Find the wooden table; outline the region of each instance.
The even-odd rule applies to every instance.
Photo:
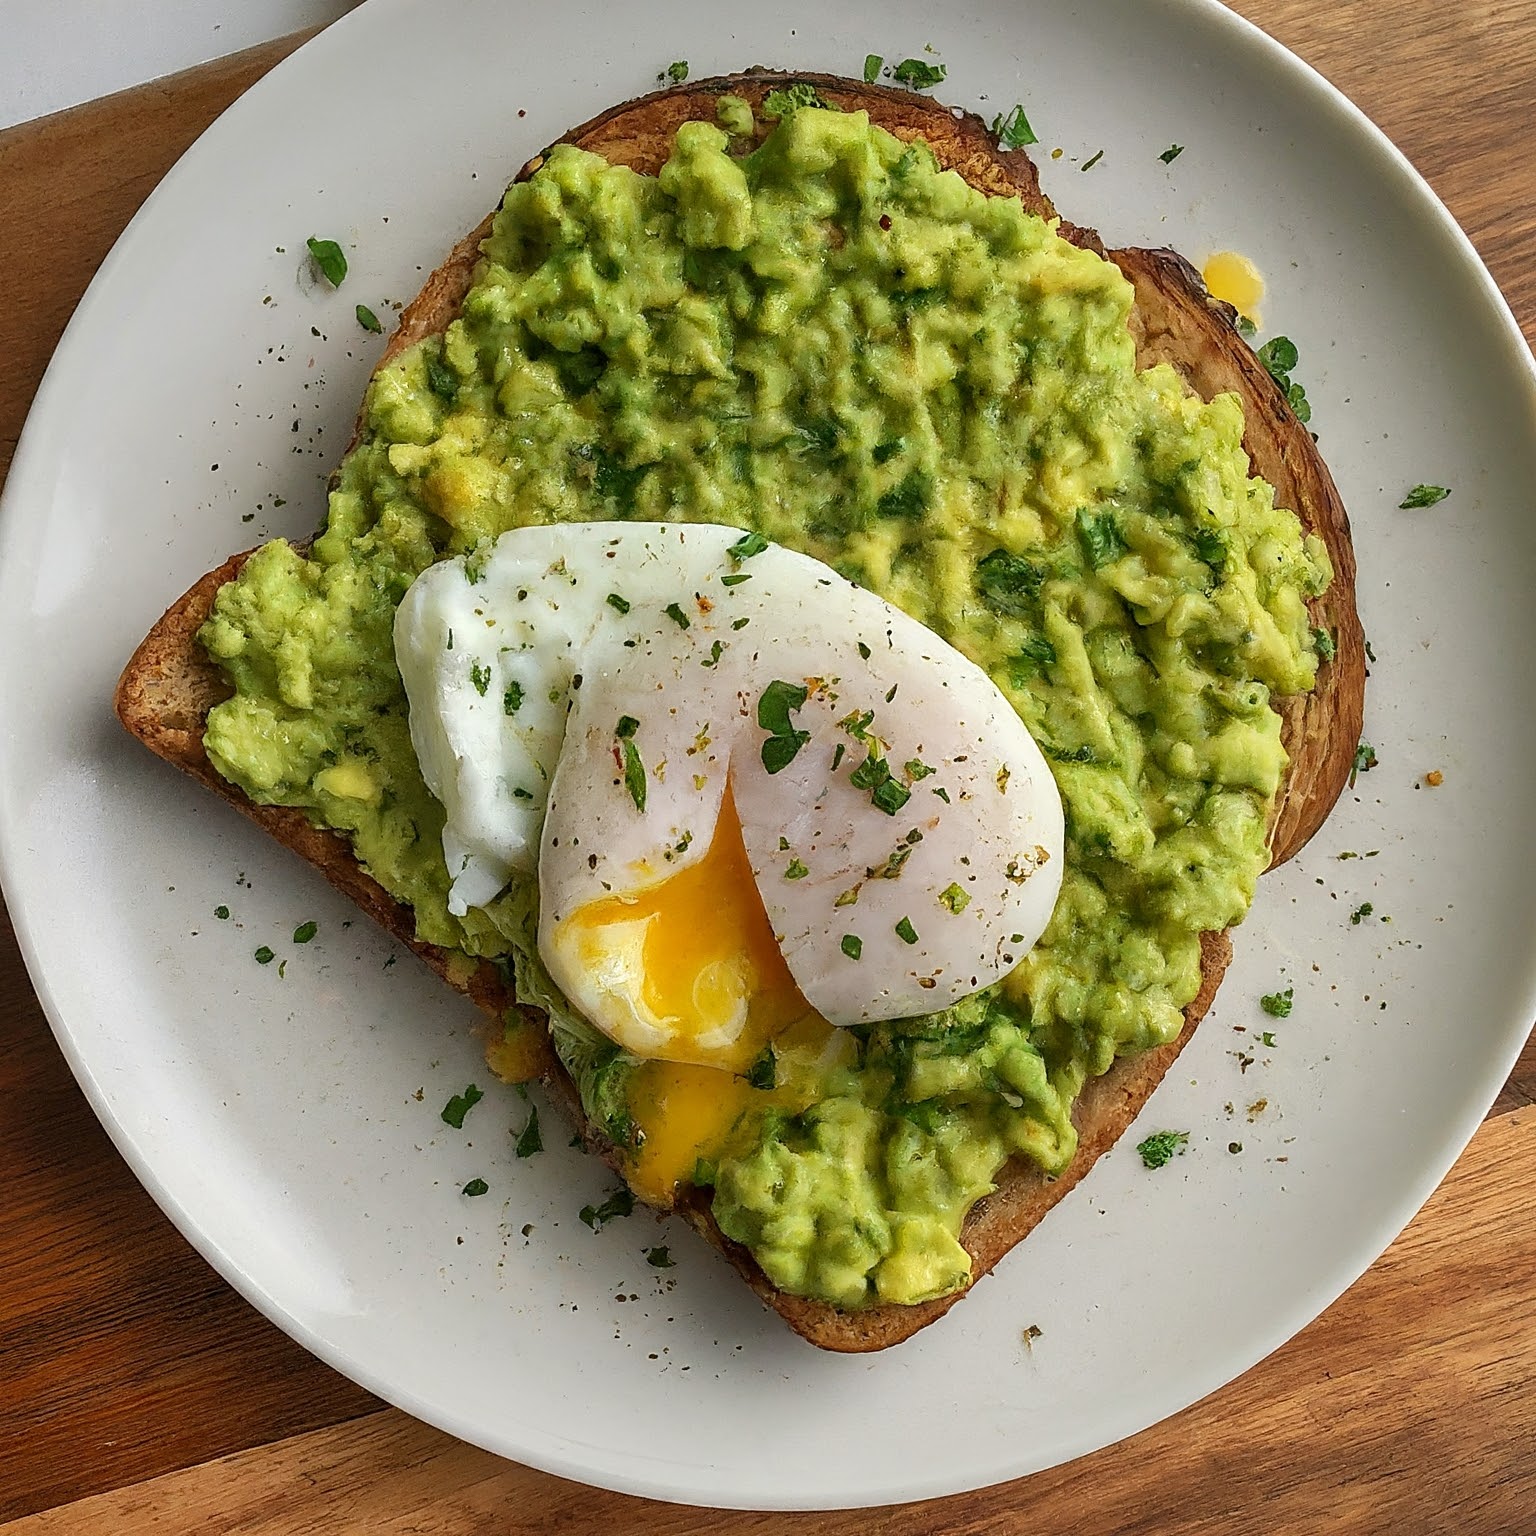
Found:
[[[0,1522],[0,1536],[184,1531],[428,1533],[621,1530],[648,1536],[722,1529],[831,1536],[860,1532],[1286,1532],[1321,1529],[1514,1533],[1536,1531],[1536,1051],[1530,1047],[1468,1150],[1426,1209],[1366,1277],[1308,1330],[1248,1375],[1173,1420],[1075,1465],[992,1490],[888,1511],[806,1516],[722,1515],[593,1492],[470,1449],[393,1411],[307,1355],[227,1288],[170,1226],[113,1151],[58,1054],[0,911]],[[1378,121],[1429,178],[1478,246],[1532,339],[1536,328],[1536,0],[1242,0],[1238,7],[1322,70]],[[0,359],[0,477],[47,359],[76,300],[128,218],[185,147],[225,105],[302,39],[294,39],[0,135]]]

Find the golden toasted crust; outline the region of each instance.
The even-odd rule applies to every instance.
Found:
[[[1327,545],[1336,576],[1326,595],[1310,603],[1314,623],[1335,635],[1336,656],[1322,666],[1314,693],[1278,702],[1290,765],[1271,826],[1273,863],[1289,858],[1319,827],[1344,785],[1359,735],[1363,701],[1363,638],[1354,605],[1355,567],[1345,509],[1309,435],[1233,324],[1234,311],[1209,297],[1192,269],[1171,251],[1109,251],[1137,290],[1132,323],[1140,365],[1169,361],[1203,398],[1234,390],[1246,410],[1245,445],[1254,469]],[[202,722],[229,688],[194,640],[220,586],[238,571],[245,554],[206,576],[170,609],[133,656],[117,689],[117,710],[125,725],[158,754],[190,773],[316,867],[394,935],[497,1019],[512,1002],[496,968],[482,962],[466,974],[462,958],[415,940],[409,911],[392,900],[353,860],[347,842],[292,810],[253,804],[217,774],[202,751]],[[1085,1088],[1073,1110],[1079,1145],[1070,1167],[1053,1180],[1023,1162],[1011,1163],[967,1219],[962,1235],[978,1280],[1035,1227],[1129,1126],[1209,1008],[1232,953],[1225,933],[1202,936],[1202,984],[1173,1043],[1119,1063]],[[1027,211],[1056,218],[1027,154],[999,149],[981,121],[910,93],[823,76],[798,75],[843,110],[863,109],[898,138],[925,138],[942,164],[988,194],[1019,197]],[[613,108],[570,132],[564,140],[647,174],[659,171],[681,122],[714,118],[716,97],[729,91],[756,106],[787,77],[760,70],[681,86]],[[899,1342],[942,1315],[964,1293],[916,1306],[877,1306],[850,1312],[777,1291],[743,1248],[723,1237],[703,1198],[694,1196],[679,1211],[794,1330],[823,1349],[869,1352]],[[382,359],[447,326],[469,288],[490,218],[458,244],[404,313]],[[529,1065],[580,1125],[580,1098],[546,1045]],[[1105,250],[1093,231],[1062,222],[1062,235],[1101,254]],[[613,1150],[584,1125],[588,1145],[613,1161]],[[543,162],[539,155],[519,175],[526,178]]]

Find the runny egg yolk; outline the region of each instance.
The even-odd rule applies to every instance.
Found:
[[[699,862],[647,889],[594,901],[570,915],[560,940],[580,956],[588,984],[572,999],[624,1048],[643,1058],[745,1073],[769,1041],[800,1019],[815,1015],[792,978],[776,942],[746,855],[737,811],[727,791],[709,849]]]
[[[1260,319],[1259,310],[1265,291],[1264,280],[1254,263],[1240,253],[1225,251],[1213,254],[1204,265],[1202,277],[1211,296],[1231,304],[1242,315],[1258,325]]]
[[[785,1052],[820,1054],[830,1047],[835,1031],[806,1003],[784,962],[753,878],[733,800],[727,791],[709,849],[697,864],[638,894],[591,903],[571,916],[572,939],[591,955],[594,974],[617,952],[627,956],[622,970],[628,992],[620,1011],[630,1015],[630,1030],[610,1027],[621,1043],[647,1058],[631,1079],[627,1103],[640,1136],[626,1176],[639,1195],[663,1206],[694,1173],[698,1160],[718,1153],[738,1118],[765,1093],[745,1077],[772,1040]],[[648,1026],[646,1040],[626,1038],[642,1021]]]
[[[809,1099],[797,1090],[795,1066],[802,1061],[845,1065],[855,1052],[851,1038],[810,1012],[775,1038],[777,1086],[762,1090],[752,1087],[744,1077],[716,1068],[654,1060],[643,1063],[634,1073],[628,1086],[627,1105],[639,1133],[637,1149],[624,1168],[627,1181],[642,1198],[663,1208],[671,1202],[679,1185],[691,1181],[700,1160],[719,1156],[739,1118],[754,1104],[771,1103],[795,1114],[804,1109]]]

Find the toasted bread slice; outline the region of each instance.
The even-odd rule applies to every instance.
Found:
[[[1116,261],[1136,288],[1132,326],[1141,366],[1168,361],[1204,399],[1229,390],[1240,396],[1246,415],[1245,445],[1255,472],[1274,485],[1277,503],[1291,508],[1328,549],[1336,577],[1326,593],[1309,604],[1314,624],[1334,637],[1335,655],[1321,665],[1313,693],[1277,702],[1290,764],[1271,824],[1273,864],[1291,857],[1319,827],[1347,781],[1362,722],[1364,641],[1354,605],[1355,565],[1345,509],[1310,435],[1235,327],[1235,311],[1208,296],[1193,268],[1169,250],[1105,250],[1094,231],[1062,222],[1061,234]],[[238,555],[201,580],[168,611],[135,653],[119,683],[115,705],[124,725],[155,752],[197,778],[310,863],[444,978],[499,1021],[515,1003],[495,967],[417,941],[411,914],[377,885],[355,861],[345,840],[293,810],[255,805],[214,771],[201,746],[206,712],[230,690],[194,638],[220,586],[237,572],[246,556]],[[1085,1174],[1131,1123],[1209,1008],[1232,953],[1225,933],[1202,939],[1202,984],[1176,1041],[1121,1062],[1086,1087],[1073,1110],[1080,1144],[1071,1165],[1054,1180],[1018,1160],[1002,1171],[996,1191],[972,1209],[961,1235],[977,1278],[989,1272]],[[987,194],[1019,197],[1028,211],[1056,218],[1027,154],[999,149],[983,122],[911,93],[824,76],[802,75],[830,105],[863,110],[899,138],[926,140],[941,163]],[[849,1312],[776,1290],[745,1250],[722,1236],[700,1192],[681,1203],[680,1213],[735,1266],[755,1292],[800,1334],[823,1349],[861,1353],[898,1343],[941,1315],[966,1292],[915,1306],[877,1306]],[[714,118],[716,97],[729,91],[757,106],[786,76],[759,70],[677,87],[609,110],[567,134],[566,141],[647,174],[657,174],[683,121]],[[403,315],[382,361],[452,321],[470,285],[489,219],[459,243]],[[504,1076],[542,1076],[597,1151],[616,1163],[614,1152],[583,1120],[578,1096],[539,1029],[526,1029],[523,1049],[494,1063]],[[538,169],[542,155],[523,168],[520,179]]]

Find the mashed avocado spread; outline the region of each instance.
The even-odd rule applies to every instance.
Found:
[[[337,473],[325,528],[306,557],[281,539],[262,548],[222,592],[200,638],[237,688],[209,717],[205,746],[218,769],[257,801],[297,806],[345,834],[374,878],[414,909],[421,938],[507,964],[523,997],[548,1007],[554,1039],[594,1120],[636,1161],[646,1071],[604,1040],[555,992],[534,951],[536,889],[517,885],[460,920],[448,914],[441,817],[412,754],[390,632],[395,605],[425,566],[527,523],[627,518],[731,523],[815,556],[904,609],[987,669],[1052,761],[1067,816],[1066,872],[1045,937],[1008,980],[939,1015],[856,1030],[837,1064],[786,1043],[764,1081],[724,1078],[741,1110],[694,1170],[725,1233],[748,1245],[776,1286],[843,1305],[919,1301],[966,1285],[971,1266],[956,1237],[966,1212],[1015,1153],[1056,1172],[1074,1155],[1073,1098],[1119,1056],[1174,1039],[1200,980],[1199,934],[1241,921],[1267,859],[1265,824],[1286,763],[1271,696],[1310,689],[1316,664],[1304,601],[1331,578],[1325,551],[1248,471],[1237,400],[1198,401],[1167,366],[1135,371],[1127,280],[1010,200],[986,197],[865,117],[808,106],[794,111],[752,152],[713,123],[686,123],[660,176],[646,177],[565,146],[505,196],[459,319],[378,371],[369,389],[362,439]],[[746,104],[723,97],[720,121],[740,131]]]

